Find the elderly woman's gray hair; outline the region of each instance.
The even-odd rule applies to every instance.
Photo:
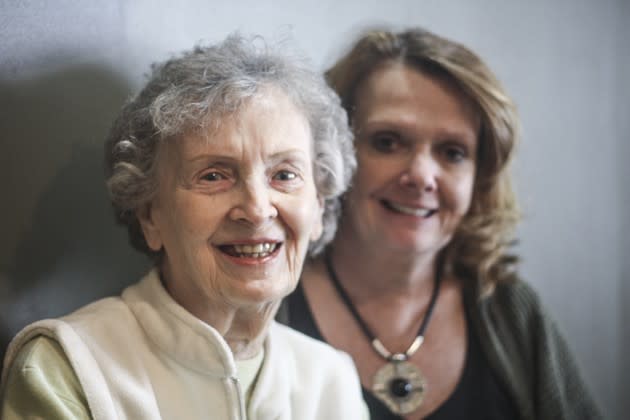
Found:
[[[313,171],[318,195],[325,202],[323,235],[310,249],[312,255],[316,254],[334,237],[338,216],[338,198],[347,188],[356,165],[352,143],[352,136],[347,124],[347,117],[336,94],[328,87],[320,75],[310,70],[303,60],[279,51],[267,44],[259,37],[249,39],[234,34],[219,44],[205,47],[201,46],[163,63],[154,64],[149,81],[141,91],[125,105],[113,125],[105,145],[106,183],[118,222],[127,226],[131,243],[135,248],[157,259],[161,255],[150,250],[146,243],[135,212],[151,200],[157,189],[156,160],[159,143],[166,141],[176,141],[187,133],[217,127],[225,116],[233,113],[251,98],[265,94],[269,87],[279,89],[289,97],[308,119],[313,139]]]

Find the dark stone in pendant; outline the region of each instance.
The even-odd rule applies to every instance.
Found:
[[[412,384],[406,379],[402,378],[394,378],[389,384],[391,394],[397,397],[402,398],[406,397],[412,392],[413,388]]]

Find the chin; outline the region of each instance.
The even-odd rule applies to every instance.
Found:
[[[287,287],[280,288],[274,284],[272,285],[266,285],[263,287],[247,287],[235,293],[235,297],[234,301],[247,306],[252,306],[268,304],[278,303],[292,291]]]
[[[435,241],[418,240],[418,237],[408,238],[399,238],[401,237],[388,241],[383,245],[388,247],[390,250],[410,255],[419,255],[435,253],[439,252],[444,246],[441,242]]]

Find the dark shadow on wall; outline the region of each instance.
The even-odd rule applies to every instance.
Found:
[[[0,288],[0,353],[2,357],[11,337],[26,324],[38,319],[62,315],[100,297],[116,294],[125,286],[137,280],[148,267],[148,262],[128,245],[125,229],[115,225],[104,184],[102,157],[103,140],[113,119],[130,92],[128,84],[118,76],[101,68],[88,66],[71,68],[25,81],[0,82],[0,156],[0,180],[3,184],[0,224],[15,235],[0,235],[0,241],[16,241],[16,243],[4,243],[3,250],[14,250],[0,255],[0,278],[4,283]],[[17,228],[13,225],[20,220],[24,223]]]

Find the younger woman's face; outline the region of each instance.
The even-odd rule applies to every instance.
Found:
[[[358,163],[358,170],[346,201],[340,234],[359,239],[363,245],[416,254],[436,253],[448,243],[470,207],[476,170],[476,158],[478,143],[479,121],[469,102],[459,91],[444,80],[426,75],[401,63],[391,62],[377,68],[357,87],[355,101],[356,108],[353,120]]]

